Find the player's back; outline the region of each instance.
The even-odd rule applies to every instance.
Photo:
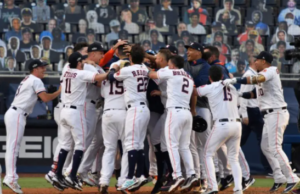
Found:
[[[190,107],[190,102],[191,96],[193,92],[194,82],[189,74],[188,74],[182,69],[166,69],[165,75],[167,78],[166,77],[167,87],[167,94],[168,98],[167,101],[166,108],[177,107],[191,108]],[[164,71],[160,71],[158,75],[162,77],[163,79],[164,75],[162,75]]]
[[[45,91],[45,89],[41,79],[31,74],[27,76],[21,81],[21,82],[16,92],[15,97],[11,105],[21,109],[27,113],[29,114],[31,113],[36,102],[38,98],[37,99],[37,95],[41,92]]]
[[[122,77],[121,79],[123,80],[124,88],[125,102],[127,106],[131,104],[140,103],[146,103],[147,101],[146,94],[148,82],[148,78],[147,75],[149,70],[148,69],[145,65],[130,65],[132,66],[125,67],[121,69],[120,74],[118,72],[115,78],[120,81],[122,81],[118,78]]]
[[[231,85],[227,87],[223,85],[222,81],[217,81],[219,82],[214,82],[209,85],[200,86],[203,88],[199,91],[198,89],[198,94],[207,96],[211,110],[213,117],[214,121],[225,118],[239,118],[238,110],[237,106],[238,94],[234,86],[232,85]]]
[[[280,75],[278,70],[277,67],[269,67],[258,73],[265,76],[266,81],[262,83],[258,84],[257,95],[257,97],[259,101],[259,106],[261,110],[264,110],[272,108],[281,108],[287,106],[287,105],[284,99],[283,92],[282,84],[280,79]]]
[[[89,71],[74,69],[70,68],[63,72],[62,71],[61,90],[61,98],[63,103],[66,104],[70,105],[83,106],[86,97],[87,91],[87,82],[93,83],[94,81],[93,79],[96,74]]]
[[[101,91],[101,95],[105,100],[104,106],[104,110],[109,109],[120,109],[125,108],[124,93],[123,81],[116,81],[118,80],[112,81],[105,80],[102,82]]]

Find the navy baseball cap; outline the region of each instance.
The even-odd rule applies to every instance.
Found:
[[[178,49],[173,45],[168,45],[164,47],[159,48],[162,49],[168,49],[171,53],[176,54],[178,54]]]
[[[202,44],[196,42],[192,42],[190,45],[186,45],[185,47],[186,49],[191,48],[195,49],[196,50],[201,52],[202,54],[204,52],[204,48]]]
[[[257,59],[261,59],[264,60],[270,64],[272,63],[273,59],[272,53],[271,55],[269,52],[263,51],[258,55],[254,57]]]
[[[76,52],[72,53],[69,57],[68,61],[70,64],[70,66],[75,66],[73,67],[77,66],[77,63],[83,60],[83,56],[78,52]]]
[[[88,53],[98,51],[104,51],[104,50],[101,44],[96,42],[92,43],[92,44],[88,46],[88,52],[87,50]]]
[[[48,63],[39,59],[35,59],[33,60],[29,63],[28,68],[30,71],[34,69],[34,68],[46,66],[48,65]]]

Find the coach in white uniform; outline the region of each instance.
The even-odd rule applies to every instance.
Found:
[[[78,182],[77,175],[77,171],[79,167],[83,154],[87,146],[86,143],[86,121],[84,115],[84,103],[87,93],[86,84],[89,83],[101,82],[106,78],[107,74],[100,74],[84,70],[83,71],[82,55],[76,51],[75,53],[71,54],[69,58],[69,67],[71,67],[64,72],[62,72],[63,78],[61,81],[62,89],[62,97],[63,107],[61,111],[61,127],[62,133],[64,138],[61,145],[61,150],[59,156],[56,174],[53,178],[53,183],[55,187],[60,190],[63,190],[67,183],[69,185],[73,188],[78,190],[82,190],[81,184]],[[64,180],[62,173],[62,171],[67,155],[71,148],[72,140],[75,144],[73,159],[72,170],[69,176]]]
[[[287,108],[287,104],[284,99],[282,86],[278,69],[275,67],[271,66],[274,57],[268,52],[262,51],[256,58],[255,64],[259,72],[257,76],[238,78],[228,79],[224,81],[225,84],[230,83],[253,84],[258,84],[257,92],[244,93],[243,97],[249,98],[257,96],[260,110],[264,116],[264,124],[261,147],[265,155],[269,155],[267,158],[272,169],[275,182],[271,190],[275,191],[287,181],[286,189],[282,192],[287,193],[297,186],[299,179],[295,173],[291,169],[288,158],[282,149],[282,145],[284,134],[284,132],[289,121],[289,114]]]
[[[60,89],[54,93],[50,94],[46,93],[46,91],[43,83],[41,80],[44,76],[45,71],[48,64],[39,60],[33,60],[29,65],[30,75],[25,77],[20,84],[16,92],[15,97],[10,107],[4,116],[4,120],[6,128],[7,135],[6,142],[6,153],[5,157],[6,169],[6,175],[4,179],[3,184],[7,186],[15,192],[18,193],[23,193],[20,187],[17,182],[18,180],[18,176],[16,172],[16,162],[19,151],[19,149],[24,132],[26,123],[26,117],[31,113],[39,96],[43,102],[47,102],[52,100],[56,98],[60,93]]]

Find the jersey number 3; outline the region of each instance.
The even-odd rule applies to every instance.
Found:
[[[65,93],[71,93],[71,79],[66,79],[66,82]]]
[[[223,90],[224,95],[224,99],[222,100],[227,101],[232,101],[232,96],[230,92],[230,88],[224,87]]]

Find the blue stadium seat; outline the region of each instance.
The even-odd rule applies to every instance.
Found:
[[[111,5],[123,5],[125,3],[124,0],[110,0],[109,3]],[[95,3],[97,3],[96,1]]]
[[[188,4],[188,0],[173,0],[171,1],[172,5],[187,5]]]

